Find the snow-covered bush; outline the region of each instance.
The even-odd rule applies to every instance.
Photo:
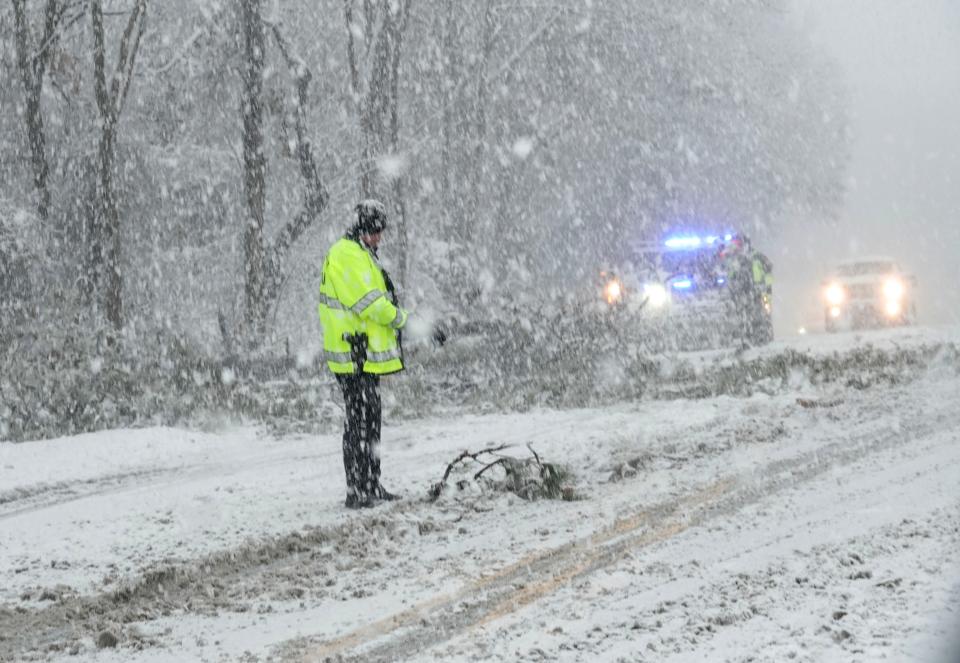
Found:
[[[2,348],[0,356],[0,439],[20,440],[44,438],[108,428],[158,424],[203,424],[211,418],[229,417],[270,423],[283,429],[331,421],[337,412],[329,397],[332,380],[309,377],[318,375],[316,367],[298,368],[292,358],[282,357],[244,362],[211,356],[195,343],[178,335],[158,335],[154,339],[112,343],[77,326],[62,325],[56,333],[22,330]]]
[[[383,390],[386,421],[456,412],[522,411],[538,407],[582,407],[653,398],[704,398],[724,394],[739,396],[834,385],[862,389],[911,381],[932,368],[960,371],[960,350],[955,345],[935,343],[891,348],[855,347],[825,355],[785,349],[745,355],[728,350],[696,355],[660,351],[614,327],[585,325],[565,314],[542,311],[533,325],[504,313],[498,322],[461,326],[442,349],[419,345],[407,350],[407,371],[384,380]],[[343,408],[339,390],[320,359],[264,354],[252,357],[222,357],[189,337],[162,331],[149,338],[125,338],[114,344],[82,327],[62,321],[18,331],[0,347],[0,438],[17,440],[41,438],[112,427],[157,424],[207,425],[225,418],[261,422],[281,432],[331,430],[339,427]]]

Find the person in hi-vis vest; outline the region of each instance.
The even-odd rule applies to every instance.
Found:
[[[384,204],[375,200],[365,200],[356,206],[357,217],[347,234],[332,245],[323,263],[318,309],[323,333],[324,355],[342,390],[345,404],[345,421],[343,439],[343,456],[347,488],[345,505],[351,509],[372,506],[377,500],[392,500],[398,497],[381,487],[379,449],[381,421],[380,376],[398,372],[404,368],[400,335],[409,315],[398,303],[394,284],[377,258],[377,249],[388,222]]]

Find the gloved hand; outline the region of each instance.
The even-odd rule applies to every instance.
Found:
[[[443,346],[447,339],[447,329],[443,323],[438,322],[434,325],[431,336],[434,342],[439,346]]]

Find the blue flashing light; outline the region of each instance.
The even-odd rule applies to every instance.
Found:
[[[723,277],[718,277],[716,280],[717,285],[722,285],[726,283],[726,279]]]
[[[667,238],[664,243],[665,247],[669,249],[680,250],[694,250],[706,247],[710,247],[723,242],[730,242],[736,235],[729,232],[723,235],[707,235],[703,236],[693,235],[678,235]]]
[[[692,279],[688,278],[684,278],[679,280],[673,281],[672,286],[674,289],[683,290],[688,290],[693,287],[693,283]]]

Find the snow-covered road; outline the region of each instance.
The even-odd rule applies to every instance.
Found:
[[[950,640],[960,629],[960,369],[953,355],[904,380],[860,388],[840,382],[815,387],[800,380],[772,394],[625,403],[603,408],[386,422],[383,455],[385,483],[409,499],[360,513],[343,510],[339,436],[274,438],[250,426],[201,432],[172,429],[125,430],[0,447],[0,659],[129,661],[236,660],[323,660],[334,657],[386,660],[954,661]],[[529,443],[544,459],[569,465],[578,500],[528,502],[506,492],[448,490],[436,504],[421,499],[459,451],[504,443],[523,456]],[[914,343],[944,343],[949,334],[914,331],[878,334],[873,341],[891,355]],[[784,341],[767,352],[789,347],[805,353],[838,353],[862,341],[844,336]],[[98,648],[94,642],[102,632],[118,636],[119,648]]]

